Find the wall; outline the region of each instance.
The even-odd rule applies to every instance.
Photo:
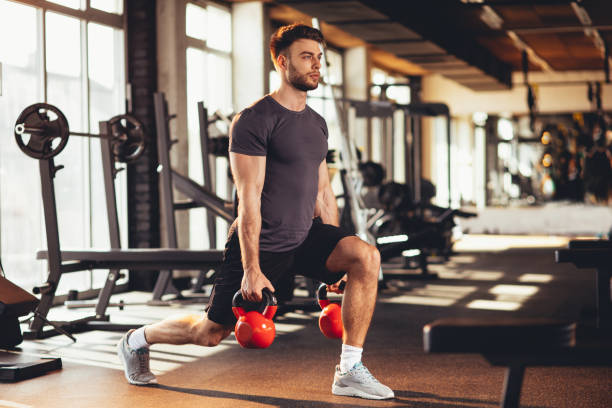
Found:
[[[454,121],[459,122],[471,121],[473,113],[480,112],[505,116],[528,113],[526,88],[523,84],[523,74],[519,72],[513,74],[514,88],[506,91],[487,91],[475,92],[437,74],[424,76],[422,82],[422,98],[424,102],[442,102],[448,105]],[[587,81],[604,81],[603,71],[577,71],[562,73],[529,73],[529,82],[536,87],[538,113],[576,112],[591,111],[592,106],[587,97]],[[422,155],[431,161],[422,169],[424,177],[438,182],[439,191],[447,190],[446,181],[438,176],[445,171],[446,161],[437,160],[436,150],[437,146],[436,140],[440,141],[437,133],[443,130],[441,123],[444,119],[423,118],[423,138]],[[612,110],[612,84],[602,84],[602,103],[604,110]],[[476,156],[472,161],[479,168],[474,168],[474,186],[482,185],[482,164]],[[475,197],[479,205],[483,205],[480,191],[474,191]],[[437,198],[445,202],[448,194],[443,194]],[[453,140],[457,140],[457,135],[453,135]]]
[[[523,114],[528,112],[526,87],[522,85],[523,79],[522,73],[514,73],[513,78],[514,86],[512,90],[502,91],[487,91],[475,92],[437,74],[424,76],[423,83],[422,99],[427,102],[443,102],[450,106],[452,116],[471,114],[475,112]],[[591,111],[591,106],[587,98],[587,81],[604,81],[603,73],[598,71],[580,71],[564,73],[529,73],[529,82],[538,86],[538,110],[544,113],[586,111]],[[602,100],[604,109],[612,110],[612,83],[602,86]]]

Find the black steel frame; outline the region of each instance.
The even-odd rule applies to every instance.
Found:
[[[557,263],[570,262],[579,268],[591,268],[595,269],[596,297],[596,305],[597,309],[596,324],[597,328],[612,330],[612,241],[608,240],[577,240],[569,242],[569,249],[555,250],[555,258]]]
[[[178,248],[175,218],[175,211],[196,208],[206,208],[210,248],[216,248],[216,216],[232,223],[235,217],[227,207],[232,204],[216,196],[210,162],[210,156],[208,148],[210,136],[208,130],[209,124],[208,113],[202,101],[198,103],[198,107],[203,174],[205,185],[201,185],[173,170],[170,161],[170,150],[175,141],[170,140],[169,121],[174,117],[168,114],[167,102],[163,93],[154,93],[154,105],[156,121],[158,154],[160,166],[160,194],[168,248]],[[164,294],[177,292],[172,283],[172,270],[165,270],[160,273],[153,292],[153,300],[160,300]],[[202,286],[210,280],[208,273],[211,270],[200,270],[200,273],[193,287],[195,292],[202,292]],[[185,202],[175,202],[173,188],[187,197],[191,201]]]
[[[63,166],[55,166],[53,159],[39,161],[47,243],[47,250],[37,253],[38,259],[46,259],[49,271],[47,282],[38,287],[34,288],[34,292],[42,296],[28,330],[24,332],[24,338],[44,338],[56,335],[62,332],[74,333],[92,330],[125,330],[135,326],[110,323],[106,310],[120,275],[120,269],[153,270],[157,268],[190,269],[206,267],[215,267],[222,262],[222,251],[197,251],[164,249],[130,250],[122,250],[120,239],[116,202],[116,194],[114,181],[117,173],[116,164],[111,148],[111,138],[101,138],[101,148],[110,242],[111,249],[107,251],[84,250],[72,251],[61,251],[60,244],[54,181],[55,175]],[[104,286],[99,294],[94,315],[70,321],[52,323],[59,328],[44,330],[46,317],[51,307],[62,274],[92,269],[110,269]],[[110,125],[106,122],[99,122],[100,135],[110,135]]]

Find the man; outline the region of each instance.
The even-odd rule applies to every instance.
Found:
[[[376,380],[361,362],[362,349],[375,304],[380,258],[377,249],[338,227],[338,211],[334,195],[330,186],[325,158],[328,150],[326,121],[306,105],[306,92],[318,86],[322,54],[318,45],[324,41],[320,31],[304,25],[283,26],[272,36],[270,44],[271,56],[282,80],[280,88],[255,103],[235,117],[230,132],[230,161],[238,197],[238,216],[230,229],[222,266],[218,274],[204,317],[194,315],[165,320],[127,333],[119,345],[119,354],[125,366],[125,374],[130,383],[140,385],[155,383],[155,378],[149,369],[148,346],[156,343],[216,345],[230,334],[236,321],[231,310],[232,297],[239,288],[244,298],[250,301],[261,301],[264,287],[274,292],[274,284],[282,275],[297,273],[328,283],[332,291],[339,292],[340,280],[346,280],[342,308],[344,331],[341,358],[336,370],[332,390],[333,394],[374,399],[394,398],[393,391]]]

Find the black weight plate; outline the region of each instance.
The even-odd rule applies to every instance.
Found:
[[[56,107],[52,105],[43,103],[40,103],[31,105],[24,109],[17,119],[15,125],[15,129],[22,126],[27,130],[29,128],[40,129],[40,132],[29,132],[25,131],[19,134],[16,129],[14,135],[19,148],[26,154],[31,157],[40,160],[45,159],[49,159],[59,154],[67,144],[69,135],[69,127],[68,122],[64,114]],[[23,135],[30,135],[29,139],[26,141]],[[50,112],[55,118],[50,117]]]
[[[136,160],[146,151],[146,137],[143,124],[137,119],[130,115],[117,115],[109,120],[109,125],[111,129],[111,146],[114,157],[117,161],[125,163],[131,162]]]

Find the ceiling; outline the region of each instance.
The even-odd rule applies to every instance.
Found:
[[[426,72],[438,73],[476,91],[506,89],[512,87],[512,72],[523,70],[523,54],[527,56],[528,70],[554,72],[582,70],[604,70],[605,44],[612,44],[612,0],[588,0],[576,1],[542,0],[434,0],[419,1],[399,0],[275,0],[270,3],[271,17],[284,21],[302,21],[313,16],[326,23],[322,28],[329,42],[342,46],[346,44],[368,44],[372,51],[375,63],[408,75],[420,75]]]

